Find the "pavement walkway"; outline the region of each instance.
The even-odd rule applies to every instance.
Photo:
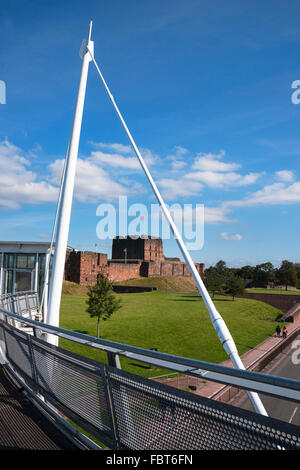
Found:
[[[287,323],[288,337],[285,339],[274,334],[265,340],[254,348],[248,351],[241,356],[241,359],[246,369],[249,370],[253,369],[259,362],[280,344],[282,346],[289,341],[291,335],[296,334],[298,330],[300,334],[300,318],[298,314],[293,323]],[[209,398],[219,399],[219,395],[230,388],[229,386],[211,381],[206,381],[188,376],[184,376],[167,379],[168,380],[161,380],[168,385],[183,389],[191,385],[198,387],[194,392],[195,394]],[[234,367],[231,360],[226,360],[220,364],[229,367]],[[276,323],[274,323],[274,331],[275,329]]]

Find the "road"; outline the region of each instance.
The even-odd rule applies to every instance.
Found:
[[[284,421],[300,426],[300,403],[280,399],[261,394],[259,395],[269,416]],[[292,342],[267,366],[260,372],[273,375],[300,380],[300,364],[293,363],[292,358],[293,353],[295,354],[296,349],[292,349]],[[253,411],[253,407],[248,397],[245,392],[240,392],[230,403],[241,408]],[[299,342],[300,335],[298,335],[297,339]],[[300,353],[296,356],[300,359]]]

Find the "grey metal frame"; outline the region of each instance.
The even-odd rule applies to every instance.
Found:
[[[234,407],[178,390],[168,386],[124,372],[112,366],[112,358],[121,355],[132,359],[196,377],[205,377],[205,379],[294,401],[300,403],[300,381],[232,368],[197,360],[190,359],[101,339],[45,324],[31,319],[31,312],[21,309],[25,317],[12,312],[2,306],[0,312],[0,347],[3,356],[2,363],[21,381],[44,397],[46,407],[51,406],[82,422],[84,430],[93,427],[93,416],[91,421],[82,414],[84,400],[75,411],[65,402],[70,392],[69,387],[65,388],[66,394],[62,401],[56,391],[58,376],[66,377],[64,371],[67,366],[70,375],[76,373],[75,390],[80,367],[83,385],[88,377],[100,384],[95,387],[104,387],[104,394],[101,399],[112,415],[113,427],[106,436],[114,436],[113,441],[116,448],[145,449],[152,446],[169,445],[168,436],[172,429],[172,440],[170,445],[181,446],[205,446],[200,448],[240,448],[261,448],[262,442],[269,448],[277,445],[287,448],[300,448],[300,428],[295,426]],[[109,358],[109,367],[53,346],[41,339],[44,334],[53,334],[106,352]],[[9,308],[20,308],[16,298],[0,297],[0,305],[4,303]],[[199,436],[194,440],[194,428],[189,430],[189,420],[199,422]],[[178,437],[177,428],[181,429],[183,421],[187,425],[182,430],[182,443]],[[201,426],[208,427],[208,437],[201,434]],[[94,406],[98,399],[97,393],[88,407]],[[146,434],[142,432],[148,421],[151,426]],[[270,438],[261,433],[261,429],[269,429],[268,434]],[[22,293],[29,298],[37,293]],[[24,325],[22,329],[16,328],[12,325]],[[286,439],[287,434],[293,436],[291,441]]]

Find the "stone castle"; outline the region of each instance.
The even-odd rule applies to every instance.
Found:
[[[65,271],[65,280],[71,281],[83,285],[95,285],[99,271],[108,276],[112,283],[140,277],[165,276],[189,276],[190,272],[186,264],[178,259],[169,259],[164,256],[162,239],[154,237],[136,237],[132,236],[122,237],[118,236],[113,239],[112,250],[112,258],[109,260],[106,254],[87,251],[68,251],[66,256]],[[205,267],[203,263],[194,263],[200,275],[204,273]]]

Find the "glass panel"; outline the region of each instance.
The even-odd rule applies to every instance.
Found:
[[[27,256],[25,255],[17,255],[17,260],[16,267],[19,268],[27,268]]]
[[[7,289],[6,293],[10,293],[9,294],[13,292],[13,271],[10,270],[6,272],[7,280]]]
[[[38,287],[39,299],[41,300],[42,298],[44,286],[44,273],[42,272],[39,273],[38,282]]]
[[[17,262],[16,267],[19,268],[27,268],[34,269],[35,267],[35,255],[17,255]]]
[[[40,273],[42,271],[44,271],[45,267],[45,256],[44,254],[40,254],[39,257],[39,269]]]
[[[4,262],[4,267],[7,268],[14,268],[14,261],[15,255],[13,254],[5,254],[4,257],[5,255]]]
[[[27,267],[33,269],[35,268],[35,259],[36,259],[35,255],[28,255],[27,260]]]
[[[9,256],[9,260],[8,267],[10,268],[14,268],[15,266],[15,256],[16,255],[12,254],[10,255]]]
[[[16,271],[15,274],[15,292],[26,291],[30,291],[31,289],[31,272],[21,271]]]

